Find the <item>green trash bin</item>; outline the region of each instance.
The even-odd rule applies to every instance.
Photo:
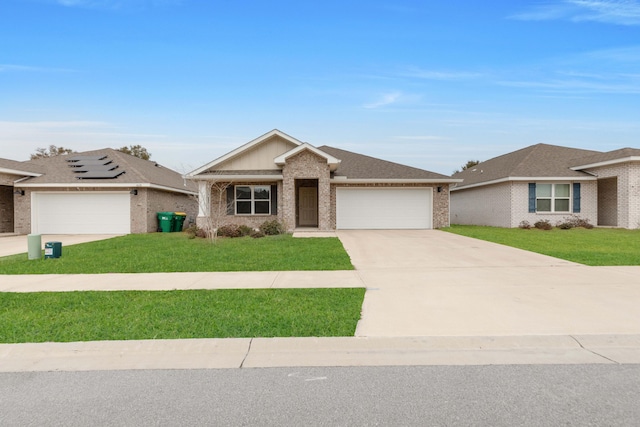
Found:
[[[184,222],[186,218],[186,213],[184,212],[174,212],[174,226],[172,230],[172,231],[177,232],[181,232],[183,229]]]
[[[174,212],[157,212],[158,222],[158,232],[172,232],[174,227],[175,216]]]

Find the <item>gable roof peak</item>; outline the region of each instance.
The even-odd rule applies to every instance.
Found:
[[[186,174],[185,177],[193,177],[237,156],[246,151],[259,145],[275,136],[277,136],[287,141],[296,146],[304,144],[303,142],[275,128],[274,129],[250,141],[214,160]]]

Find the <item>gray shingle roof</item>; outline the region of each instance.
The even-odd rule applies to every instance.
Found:
[[[570,167],[575,165],[578,159],[601,154],[600,152],[545,144],[536,144],[480,163],[474,167],[454,174],[453,177],[464,179],[462,183],[458,184],[456,188],[462,188],[471,185],[503,179],[510,177],[534,178],[539,177],[557,177],[576,178],[588,176],[584,172],[571,170]]]
[[[27,162],[21,162],[8,159],[0,158],[0,168],[12,170],[18,172],[26,172],[40,174],[44,172],[38,167]]]
[[[603,153],[599,153],[594,155],[578,159],[572,165],[572,167],[576,167],[588,165],[598,163],[621,159],[632,157],[640,157],[640,149],[630,148],[624,148],[615,150]]]
[[[349,179],[415,179],[424,180],[435,179],[439,180],[448,179],[452,177],[421,169],[403,165],[340,149],[328,146],[316,147],[322,151],[342,161],[333,176],[345,176]]]
[[[84,183],[82,184],[93,183],[103,186],[111,184],[149,184],[171,188],[183,191],[197,191],[196,184],[190,181],[185,181],[181,174],[159,165],[155,162],[145,160],[110,148],[104,149],[38,159],[27,162],[30,166],[35,167],[43,172],[42,176],[31,178],[22,182],[29,185],[40,184],[58,184],[62,185]],[[78,179],[79,174],[75,173],[67,160],[78,155],[85,156],[106,155],[125,172],[114,179]]]

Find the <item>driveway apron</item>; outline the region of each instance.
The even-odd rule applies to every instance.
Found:
[[[640,267],[590,267],[539,254],[436,230],[342,230],[337,233],[367,289],[362,316],[355,335],[365,337],[469,336],[640,334]]]

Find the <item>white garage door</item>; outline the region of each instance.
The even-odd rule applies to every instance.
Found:
[[[341,229],[432,229],[432,188],[351,188],[345,187],[336,189],[336,228]]]
[[[130,192],[86,192],[68,193],[34,192],[32,200],[32,233],[45,234],[126,234],[130,233]]]

